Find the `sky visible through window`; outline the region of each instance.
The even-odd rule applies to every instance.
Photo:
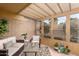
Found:
[[[61,16],[63,17],[59,17],[57,18],[58,20],[57,24],[65,23],[66,21],[66,16]]]
[[[75,18],[79,19],[79,13],[75,14],[74,14],[69,17],[71,18]]]
[[[44,22],[48,24],[50,24],[50,20],[45,20]]]

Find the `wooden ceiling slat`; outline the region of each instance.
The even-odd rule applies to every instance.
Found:
[[[29,12],[33,15],[38,16],[36,17],[41,18],[39,15],[32,11],[28,11],[30,10],[26,11]]]
[[[60,3],[60,6],[64,13],[65,12],[70,11],[69,4],[70,3]]]
[[[71,3],[69,3],[69,8],[71,12]]]
[[[34,5],[44,12],[49,16],[51,16],[48,12],[43,9],[36,4],[34,4]]]
[[[21,9],[16,13],[18,14],[30,5],[32,4],[30,3],[27,4]]]
[[[46,2],[45,4],[55,15],[56,13]]]
[[[61,12],[62,14],[63,12],[63,10],[59,3],[57,3],[57,5],[59,8]]]
[[[57,3],[49,3],[48,5],[57,13],[55,14],[61,13],[61,12],[58,6],[57,7]]]
[[[78,8],[79,8],[79,3],[71,3],[71,9]]]
[[[40,14],[41,16],[46,17],[44,14],[31,7],[28,7],[31,9],[36,12]]]
[[[20,14],[20,16],[24,16],[23,17],[33,20],[37,20],[31,17]]]
[[[37,3],[39,4],[35,3],[34,4],[33,3],[31,7],[30,5],[28,9],[27,7],[26,10],[24,10],[25,15],[24,13],[23,15],[36,19],[44,19],[44,18],[53,16],[54,18],[55,15],[59,15],[59,13],[62,14],[66,12],[71,12],[73,10],[71,9],[78,8],[79,4],[75,4],[69,3],[65,4],[67,3],[63,4],[65,3],[51,3],[53,4],[47,3],[42,3],[44,4],[40,3],[42,4]],[[34,9],[34,7],[35,7],[35,8]],[[66,9],[65,10],[65,8],[66,8]],[[30,17],[30,15],[31,15],[31,16]]]
[[[28,11],[23,11],[25,12],[19,13],[24,15],[28,16],[26,15],[33,17],[34,18],[38,18],[38,16],[37,16],[32,13]]]

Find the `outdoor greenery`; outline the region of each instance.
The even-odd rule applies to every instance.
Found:
[[[0,37],[2,37],[8,30],[8,21],[5,19],[0,19]]]

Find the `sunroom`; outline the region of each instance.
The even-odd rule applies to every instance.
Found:
[[[0,4],[0,55],[17,56],[24,56],[28,55],[32,56],[30,55],[41,56],[63,56],[67,55],[72,56],[70,55],[78,56],[79,54],[79,3],[4,3]],[[34,50],[32,49],[34,46]],[[28,46],[29,44],[29,48]]]

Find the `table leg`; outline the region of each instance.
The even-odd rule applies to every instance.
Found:
[[[27,56],[27,54],[28,53],[24,52],[24,55]]]
[[[35,57],[37,54],[37,52],[35,52]]]

